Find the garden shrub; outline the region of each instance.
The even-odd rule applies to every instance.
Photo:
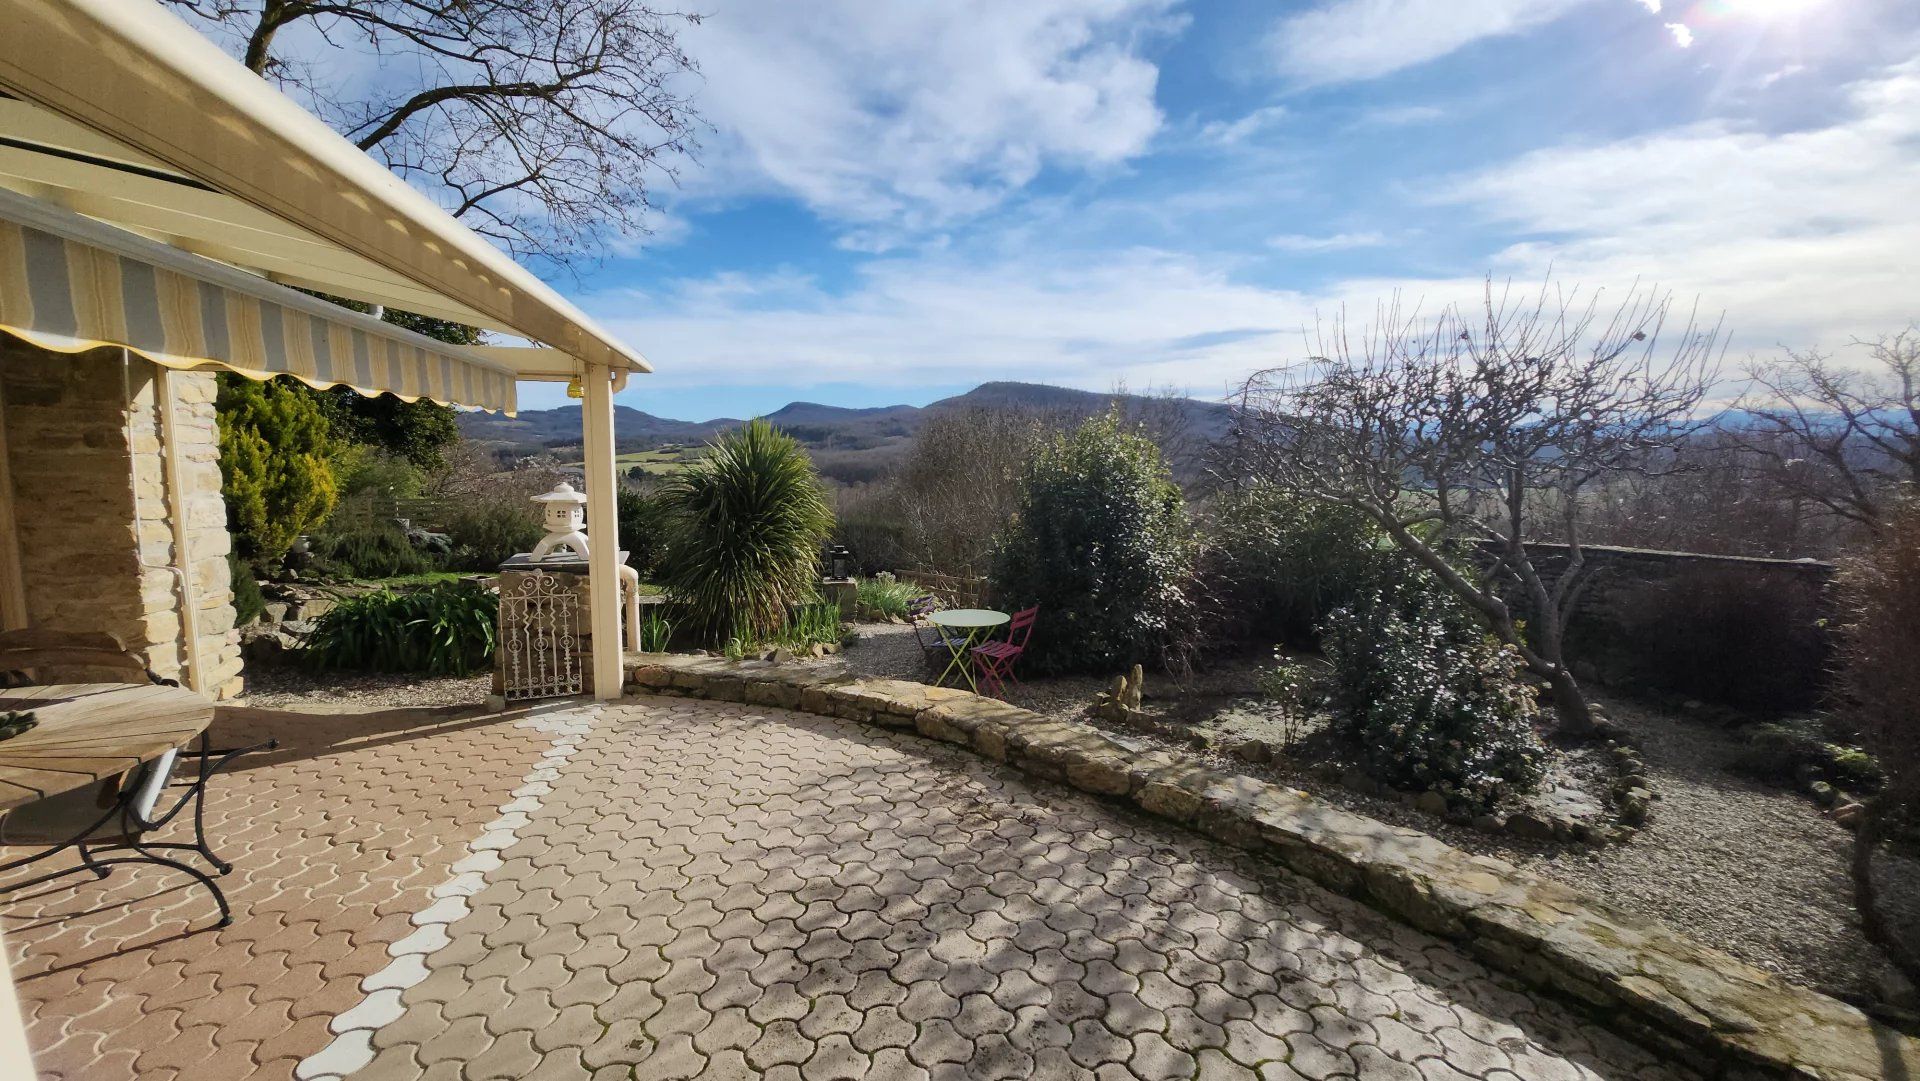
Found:
[[[470,582],[450,582],[406,591],[383,590],[346,596],[318,618],[305,644],[304,660],[318,668],[421,673],[436,675],[467,675],[492,666],[499,599],[494,593]]]
[[[708,644],[736,638],[748,643],[762,642],[781,631],[792,605],[816,599],[819,554],[834,525],[831,511],[806,451],[796,441],[759,419],[722,435],[704,454],[665,484],[658,497],[666,542],[657,578],[682,609],[689,633]]]
[[[261,382],[229,374],[220,376],[216,408],[223,492],[231,530],[240,554],[267,568],[277,567],[297,536],[308,532],[326,518],[337,500],[338,490],[333,463],[347,448],[332,432],[327,417],[308,387],[284,378]]]
[[[1628,669],[1632,678],[1658,691],[1720,703],[1756,714],[1773,715],[1812,708],[1820,702],[1831,653],[1831,639],[1825,625],[1828,609],[1819,587],[1811,581],[1784,585],[1777,576],[1762,576],[1738,567],[1706,567],[1625,591],[1614,606],[1620,617],[1617,626],[1596,628],[1576,619],[1569,632],[1569,655],[1615,656]]]
[[[637,571],[643,581],[649,580],[655,575],[665,547],[664,529],[661,510],[656,497],[634,487],[621,486],[616,494],[619,546],[628,554],[627,565]]]
[[[905,618],[911,603],[924,594],[924,590],[912,583],[900,581],[887,573],[875,577],[860,579],[856,586],[856,606],[858,614],[865,618]]]
[[[531,551],[546,533],[531,503],[511,497],[492,500],[470,501],[448,508],[440,525],[452,542],[452,552],[448,559],[449,569],[491,572],[513,555]]]
[[[1543,775],[1545,751],[1533,728],[1539,710],[1532,686],[1523,679],[1524,664],[1515,652],[1492,638],[1468,609],[1428,575],[1411,572],[1383,577],[1375,586],[1329,616],[1322,634],[1323,646],[1333,669],[1334,730],[1356,751],[1366,772],[1377,781],[1409,791],[1437,790],[1463,808],[1488,808],[1508,795],[1533,789]]]
[[[1009,610],[1038,605],[1041,611],[1022,665],[1035,672],[1117,672],[1139,662],[1165,668],[1184,666],[1193,643],[1194,609],[1190,592],[1197,545],[1183,499],[1155,443],[1110,412],[1046,442],[1026,468],[1019,490],[1015,516],[996,542],[989,582],[994,596]]]
[[[1207,572],[1215,596],[1221,597],[1220,616],[1229,629],[1244,637],[1281,641],[1306,648],[1317,644],[1320,627],[1331,612],[1347,604],[1372,583],[1382,544],[1379,529],[1357,512],[1323,503],[1314,503],[1265,486],[1251,485],[1223,493],[1215,503],[1211,524],[1212,543]]]
[[[227,557],[235,617],[235,626],[245,626],[258,620],[265,613],[265,600],[252,565],[232,552]]]
[[[357,578],[385,578],[424,573],[438,568],[435,560],[414,547],[404,532],[392,522],[378,522],[319,533],[310,538],[310,551],[334,572]]]

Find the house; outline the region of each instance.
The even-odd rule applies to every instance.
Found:
[[[610,534],[615,520],[612,395],[648,363],[535,277],[151,0],[13,0],[0,50],[0,626],[113,631],[157,670],[211,696],[233,696],[242,686],[214,423],[215,372],[265,379],[288,373],[310,383],[511,413],[518,380],[573,382],[581,388],[589,519]],[[592,550],[595,695],[615,698],[621,687],[615,545]],[[302,288],[478,326],[528,344],[466,348],[431,340],[307,295]]]

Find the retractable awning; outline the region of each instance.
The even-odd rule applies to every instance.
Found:
[[[50,350],[75,352],[104,345],[124,346],[157,363],[182,370],[218,366],[256,379],[288,374],[316,387],[343,385],[369,395],[389,392],[408,400],[422,399],[512,413],[515,400],[515,372],[468,350],[431,339],[260,278],[0,189],[0,331]]]
[[[619,376],[650,369],[647,361],[514,261],[152,0],[7,0],[0,52],[0,187],[260,279],[504,332],[539,347],[442,354],[490,363],[522,379],[571,380],[595,365]]]

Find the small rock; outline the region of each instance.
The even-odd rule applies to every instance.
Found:
[[[1540,816],[1529,812],[1521,812],[1509,818],[1506,825],[1508,831],[1518,837],[1535,840],[1550,840],[1554,832],[1552,824]]]
[[[1248,738],[1239,741],[1230,748],[1230,753],[1235,757],[1251,763],[1262,763],[1270,761],[1272,757],[1272,748],[1266,741],[1256,738]]]
[[[1347,770],[1341,777],[1341,782],[1343,786],[1358,793],[1370,795],[1378,793],[1380,786],[1370,777],[1357,768]]]
[[[1619,812],[1622,821],[1628,824],[1638,826],[1644,822],[1649,811],[1649,806],[1646,800],[1631,795],[1621,802]]]
[[[772,651],[768,659],[776,663],[786,663],[790,662],[794,659],[794,655],[793,651],[785,647],[781,647]]]
[[[1832,806],[1837,802],[1838,794],[1830,783],[1816,780],[1808,786],[1808,792],[1814,800],[1824,806]]]
[[[1835,808],[1831,813],[1832,820],[1842,826],[1849,829],[1856,829],[1860,819],[1864,812],[1864,806],[1857,802],[1849,802]]]
[[[1486,832],[1499,832],[1505,829],[1507,821],[1496,815],[1483,813],[1475,816],[1471,819],[1470,824],[1473,828]]]
[[[813,643],[809,649],[809,653],[812,657],[819,658],[824,658],[827,654],[826,644],[822,643]]]
[[[1414,801],[1415,808],[1425,813],[1437,815],[1444,815],[1448,807],[1446,799],[1441,793],[1429,790],[1418,795]]]

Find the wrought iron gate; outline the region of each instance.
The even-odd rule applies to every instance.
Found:
[[[500,630],[504,661],[504,696],[509,700],[525,700],[581,694],[584,690],[583,664],[577,631],[580,605],[573,577],[534,572],[515,576],[519,580],[502,590],[500,605]]]

